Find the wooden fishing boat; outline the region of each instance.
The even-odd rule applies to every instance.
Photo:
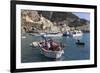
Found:
[[[41,54],[42,54],[47,57],[52,58],[56,58],[56,59],[61,57],[64,52],[64,50],[60,47],[58,47],[62,49],[58,50],[54,50],[56,51],[50,50],[48,48],[44,47],[44,45],[39,43]]]

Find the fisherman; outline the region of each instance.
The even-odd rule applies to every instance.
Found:
[[[46,38],[45,42],[45,46],[46,45],[48,49],[51,47],[50,43]]]
[[[53,40],[51,39],[49,41],[50,43],[51,48],[52,46]]]
[[[80,40],[77,40],[78,43],[80,43]]]
[[[63,49],[64,48],[64,44],[61,42],[60,41],[60,45]]]
[[[48,41],[49,45],[49,50],[53,50],[53,44],[54,42],[51,37]]]

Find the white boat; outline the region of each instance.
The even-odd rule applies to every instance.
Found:
[[[20,37],[23,39],[24,39],[27,37],[25,36]]]
[[[63,36],[70,36],[70,32],[68,31],[66,32],[65,33],[64,31]]]
[[[29,45],[33,47],[38,47],[39,46],[38,43],[40,42],[35,41],[29,44]]]
[[[42,44],[39,44],[41,53],[42,54],[47,57],[52,58],[53,58],[57,59],[61,57],[64,52],[64,50],[63,49],[58,51],[46,50],[48,49],[43,48]]]
[[[62,33],[42,33],[41,36],[48,37],[61,37],[62,35]]]
[[[82,31],[78,30],[73,30],[75,31],[70,31],[70,35],[74,37],[78,36],[82,36],[83,35]]]
[[[35,36],[40,36],[40,34],[38,33],[30,33],[30,35]]]

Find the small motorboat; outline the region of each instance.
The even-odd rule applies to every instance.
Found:
[[[30,35],[35,36],[40,36],[40,34],[38,33],[30,33]]]
[[[79,45],[85,46],[84,45],[86,44],[84,42],[80,42],[80,40],[77,40],[76,44]]]
[[[63,36],[70,36],[70,32],[65,32],[64,31]]]
[[[73,30],[75,31],[70,31],[70,35],[74,37],[78,36],[82,36],[83,34],[81,30]]]
[[[42,33],[41,36],[48,37],[61,37],[62,35],[62,33]]]
[[[31,47],[38,47],[38,43],[40,43],[35,41],[29,44]]]
[[[62,49],[58,50],[54,50],[56,51],[51,50],[46,47],[45,48],[43,44],[45,43],[43,42],[41,43],[39,43],[41,54],[42,54],[47,57],[52,58],[53,58],[57,59],[61,57],[64,52],[64,50],[60,47],[58,47]]]
[[[23,39],[24,39],[27,37],[25,36],[20,37]]]

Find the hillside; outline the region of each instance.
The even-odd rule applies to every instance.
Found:
[[[69,26],[70,30],[71,28],[75,28],[85,31],[89,31],[89,24],[90,22],[88,20],[79,18],[79,17],[70,12],[58,12],[44,11],[40,11],[26,10],[22,10],[21,13],[21,18],[22,22],[21,20],[22,31],[29,32],[40,32],[44,31],[47,32],[51,32],[49,31],[54,32],[54,31],[57,32],[63,32],[67,30]]]

